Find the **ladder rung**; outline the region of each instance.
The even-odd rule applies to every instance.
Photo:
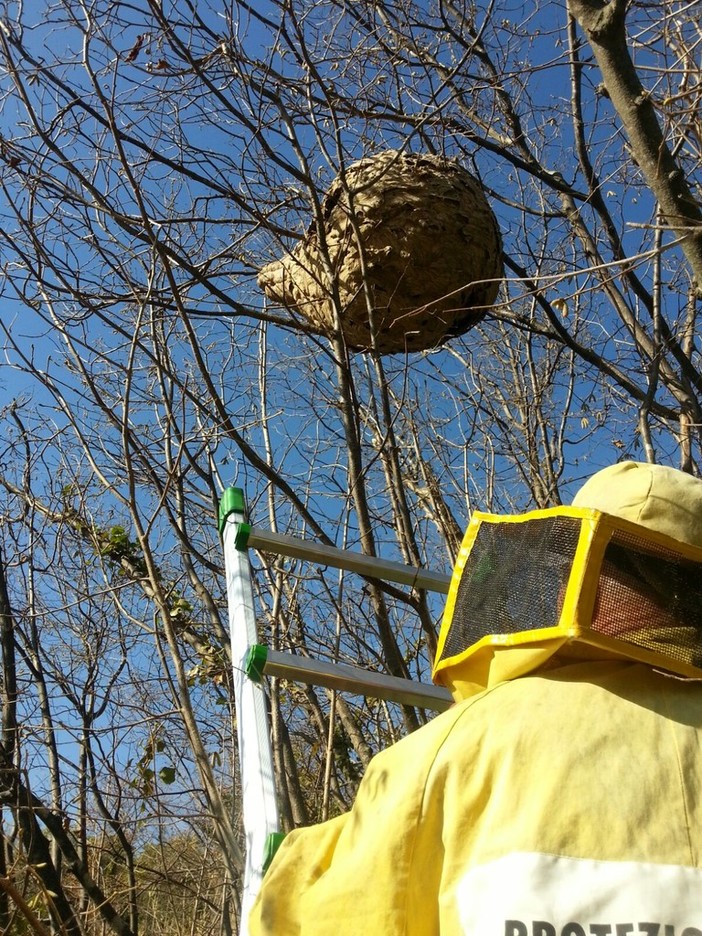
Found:
[[[261,670],[268,676],[291,679],[300,682],[367,696],[438,711],[443,711],[449,708],[453,702],[451,695],[445,688],[404,679],[363,669],[345,664],[335,664],[266,648],[266,658]]]
[[[431,571],[350,551],[311,542],[287,535],[265,531],[252,527],[248,535],[247,546],[266,552],[312,561],[337,568],[342,568],[370,578],[379,579],[446,594],[451,580],[451,575]]]

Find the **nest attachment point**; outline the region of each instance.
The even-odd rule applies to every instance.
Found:
[[[321,246],[319,226],[315,222],[291,252],[261,269],[257,282],[269,299],[304,317],[315,330],[331,336],[335,328],[335,307],[348,346],[356,351],[374,349],[384,354],[426,350],[465,332],[478,322],[495,300],[503,273],[501,236],[498,225],[479,182],[457,162],[432,155],[386,151],[355,163],[346,170],[345,179],[335,179],[321,206],[326,256]]]

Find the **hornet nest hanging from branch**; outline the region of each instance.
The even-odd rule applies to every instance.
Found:
[[[501,238],[498,224],[478,181],[456,162],[428,154],[405,154],[389,150],[351,165],[332,185],[321,206],[327,257],[320,246],[320,233],[316,222],[292,251],[261,269],[257,281],[269,299],[304,317],[314,329],[330,336],[335,331],[334,295],[338,293],[340,324],[348,346],[356,351],[374,348],[385,354],[428,349],[463,333],[479,321],[496,298],[503,272]]]

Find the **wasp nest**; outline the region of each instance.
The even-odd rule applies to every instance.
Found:
[[[456,162],[433,156],[387,151],[349,166],[344,179],[336,178],[322,204],[326,260],[320,242],[318,226],[314,223],[292,252],[262,268],[257,281],[269,299],[303,316],[314,329],[328,335],[334,332],[336,297],[341,326],[348,346],[359,351],[374,348],[384,354],[428,349],[464,332],[477,323],[496,298],[503,269],[500,230],[479,182]]]

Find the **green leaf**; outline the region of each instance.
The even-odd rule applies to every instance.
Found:
[[[172,766],[162,767],[159,771],[159,777],[162,782],[167,785],[171,784],[175,781],[176,777],[176,768]]]

